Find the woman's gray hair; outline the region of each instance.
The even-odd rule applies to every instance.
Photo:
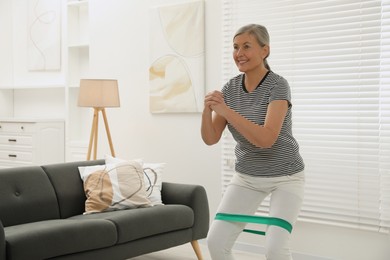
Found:
[[[247,33],[254,36],[260,46],[265,47],[263,46],[267,45],[269,46],[270,38],[267,29],[263,26],[258,24],[249,24],[244,26],[237,30],[236,34],[234,35],[233,39],[237,36],[242,34]],[[265,67],[269,70],[271,70],[269,65],[267,61],[267,59],[270,53],[270,49],[268,54],[264,59],[264,63]]]

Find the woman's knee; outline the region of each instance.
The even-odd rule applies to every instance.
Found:
[[[210,251],[213,250],[218,249],[216,248],[220,247],[219,243],[218,238],[211,233],[209,233],[206,239],[207,245]]]
[[[267,260],[290,260],[292,259],[289,245],[289,239],[290,235],[288,231],[285,230],[278,227],[271,227],[267,230],[266,247],[266,252]]]
[[[237,237],[241,230],[239,226],[235,223],[228,222],[222,221],[214,221],[209,231],[208,235],[206,239],[209,251],[212,259],[219,260],[233,260],[232,252],[232,248]]]
[[[292,260],[291,253],[288,247],[286,247],[279,245],[272,245],[266,247],[266,259],[269,260]]]
[[[216,236],[208,236],[206,240],[210,255],[212,259],[218,260],[233,259],[231,253],[232,255],[231,249],[226,247],[226,246],[221,238]]]

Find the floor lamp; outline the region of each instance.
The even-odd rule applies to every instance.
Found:
[[[106,114],[105,109],[107,107],[119,107],[120,105],[118,86],[117,80],[103,79],[80,79],[80,87],[78,101],[78,106],[83,107],[92,107],[94,110],[93,120],[92,124],[90,137],[88,149],[87,160],[90,160],[91,156],[92,149],[93,147],[93,158],[95,161],[97,156],[98,134],[98,129],[99,113],[101,112],[103,117],[104,123],[111,152],[111,155],[115,157],[115,154],[110,132]]]

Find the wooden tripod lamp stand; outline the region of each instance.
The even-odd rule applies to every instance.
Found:
[[[92,107],[94,111],[93,119],[90,137],[87,158],[89,161],[91,157],[92,147],[93,149],[93,159],[96,160],[97,155],[98,133],[98,129],[99,113],[101,112],[103,117],[104,123],[111,152],[111,155],[115,157],[115,154],[105,110],[106,107],[119,107],[120,105],[118,86],[117,80],[105,79],[80,79],[80,86],[78,102],[78,106],[83,107]]]

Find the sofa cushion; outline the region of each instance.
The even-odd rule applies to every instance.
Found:
[[[57,256],[107,247],[114,245],[117,240],[117,234],[115,224],[107,220],[87,219],[71,220],[67,219],[65,220],[50,220],[13,226],[5,228],[5,232],[7,243],[7,256],[9,260],[15,259],[22,260],[45,259]]]
[[[124,243],[141,238],[183,229],[192,228],[194,221],[194,213],[190,207],[182,205],[160,205],[148,208],[142,208],[118,211],[75,216],[69,219],[106,219],[112,221],[117,226],[118,232],[118,243]]]
[[[33,166],[29,167],[22,167],[2,169],[0,171],[0,219],[5,227],[20,224],[37,221],[59,218],[59,210],[56,195],[49,179],[43,170],[37,166]],[[45,205],[44,210],[42,210],[42,205]]]
[[[47,173],[51,181],[57,196],[60,210],[60,214],[61,218],[67,218],[71,216],[78,215],[83,213],[85,208],[85,201],[86,199],[83,187],[83,183],[80,177],[78,167],[80,166],[101,165],[105,163],[104,160],[97,160],[93,161],[89,161],[62,163],[42,166],[43,170]]]

